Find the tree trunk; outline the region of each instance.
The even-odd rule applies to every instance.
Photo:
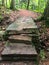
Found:
[[[49,27],[49,0],[47,2],[47,4],[43,14],[44,19],[47,27]]]
[[[46,6],[43,14],[41,18],[34,21],[36,21],[36,22],[44,20],[48,20],[49,22],[49,0],[48,0]]]
[[[11,2],[10,9],[15,10],[15,2],[16,4],[15,0],[11,0]]]
[[[47,2],[47,4],[43,14],[44,18],[45,19],[49,19],[49,0]]]
[[[4,0],[2,0],[2,6],[5,6]]]
[[[29,8],[30,0],[28,0],[27,7],[27,11]]]

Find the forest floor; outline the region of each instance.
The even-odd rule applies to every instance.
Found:
[[[34,12],[26,10],[19,9],[21,10],[17,11],[11,11],[10,14],[6,15],[8,14],[4,15],[5,19],[3,20],[5,25],[4,24],[4,28],[6,26],[6,22],[9,21],[11,23],[15,21],[18,17],[23,17],[21,16],[29,17],[27,16],[31,17],[36,20],[37,18],[41,16],[41,14],[39,13]],[[47,58],[43,61],[40,61],[40,65],[49,65],[49,53],[46,52],[46,54]],[[2,48],[0,50],[1,51],[5,48],[3,47],[4,45],[4,41],[2,45],[0,44],[0,48],[1,46]],[[42,20],[41,22],[37,22],[38,27],[40,25],[41,25]],[[49,37],[49,28],[47,28],[47,33]],[[47,41],[46,44],[48,43],[49,45],[49,41]],[[9,17],[9,19],[6,19],[6,17]],[[1,43],[3,42],[0,42]],[[21,65],[22,65],[22,64],[21,63]],[[31,64],[30,63],[30,65],[31,65]]]

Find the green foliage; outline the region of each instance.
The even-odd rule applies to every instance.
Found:
[[[45,58],[45,54],[44,50],[41,50],[40,52],[40,56],[43,61]]]
[[[47,19],[45,23],[46,23],[46,27],[49,28],[49,19]]]
[[[4,40],[7,40],[8,36],[7,34],[9,33],[6,31],[5,30],[3,37]]]
[[[0,7],[0,22],[3,22],[1,21],[3,18],[2,14],[4,13],[4,12],[3,8],[5,7],[1,6]]]
[[[4,16],[0,15],[0,22],[3,22],[1,20],[4,18],[2,17]]]
[[[29,10],[33,10],[34,11],[43,13],[44,11],[44,10],[47,0],[30,0],[29,9]],[[28,0],[15,0],[16,2],[16,8],[18,9],[22,9],[20,8],[25,9],[27,8],[27,4]],[[5,0],[5,6],[8,8],[10,8],[11,0]],[[0,5],[1,3],[1,1],[3,0],[0,0]]]

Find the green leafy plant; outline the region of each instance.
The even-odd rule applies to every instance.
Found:
[[[4,16],[0,15],[0,22],[3,22],[1,20],[4,18],[2,17]]]
[[[7,36],[8,32],[6,30],[3,36],[3,39],[6,40],[7,40],[8,36],[8,34]]]
[[[45,23],[47,28],[49,28],[49,19],[47,19]]]
[[[40,50],[40,56],[43,61],[45,58],[45,54],[44,50]]]

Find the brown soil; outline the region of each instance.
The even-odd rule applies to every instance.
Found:
[[[32,19],[37,19],[39,15],[40,17],[41,15],[42,14],[35,12],[26,10],[22,10],[22,9],[18,11],[12,11],[10,14],[10,19],[13,21],[18,17],[24,16],[29,17],[27,16],[34,18]]]

